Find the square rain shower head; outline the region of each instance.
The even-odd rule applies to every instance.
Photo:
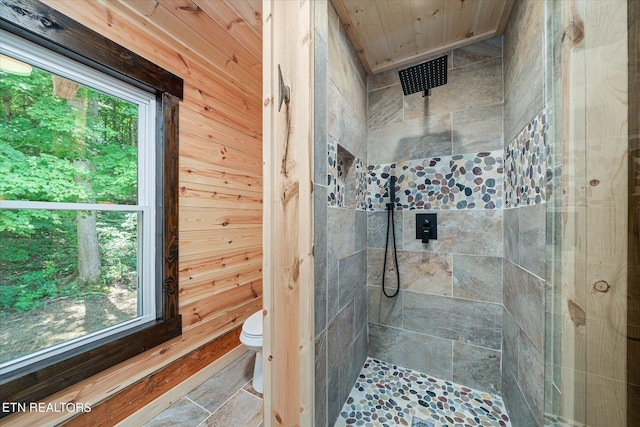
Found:
[[[405,96],[417,92],[423,92],[423,96],[430,95],[430,89],[447,83],[447,54],[436,59],[399,71],[399,76],[402,86],[403,91]]]

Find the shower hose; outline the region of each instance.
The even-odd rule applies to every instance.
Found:
[[[394,204],[389,202],[386,206],[388,211],[387,220],[387,230],[386,237],[382,279],[382,289],[385,296],[389,298],[393,298],[399,293],[400,285],[400,278],[396,244],[395,229],[393,214],[394,210]],[[386,290],[385,283],[387,257],[389,246],[389,233],[390,227],[392,231],[393,249],[395,264],[395,269],[397,281],[395,290],[392,294],[388,294]]]

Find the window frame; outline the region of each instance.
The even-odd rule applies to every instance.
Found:
[[[0,397],[1,401],[26,403],[37,401],[178,336],[183,332],[178,300],[178,113],[179,101],[183,96],[183,80],[178,77],[36,0],[3,0],[0,4],[0,28],[27,40],[155,95],[156,101],[156,131],[155,228],[156,232],[155,265],[156,311],[155,320],[78,347],[52,357],[6,373],[0,372]],[[0,418],[9,414],[2,412]]]

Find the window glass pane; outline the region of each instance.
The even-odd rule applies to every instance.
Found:
[[[89,88],[64,78],[25,64],[19,71],[8,66],[8,56],[2,56],[0,66],[0,175],[0,199],[53,202],[137,204],[137,181],[138,109],[137,105]]]
[[[0,363],[136,318],[140,315],[138,308],[139,298],[138,245],[139,213],[115,211],[10,210],[2,209],[0,213],[0,225],[4,226],[0,234]]]

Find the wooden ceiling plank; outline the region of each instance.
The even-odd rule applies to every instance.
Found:
[[[262,40],[263,29],[262,12],[262,0],[223,0],[227,5],[237,11],[237,14],[243,18],[253,28],[255,32],[260,38]],[[218,1],[214,2],[210,0],[203,0],[217,5]]]
[[[123,18],[132,20],[140,26],[145,27],[149,31],[153,27],[167,35],[163,40],[173,39],[176,44],[174,48],[177,52],[184,52],[182,60],[186,57],[200,58],[208,63],[220,73],[228,77],[236,86],[253,94],[261,94],[261,67],[252,70],[249,66],[245,68],[234,61],[232,56],[226,54],[219,49],[220,42],[214,45],[210,43],[161,5],[158,5],[150,16],[142,14],[146,8],[143,3],[151,0],[144,0],[131,2],[124,0],[105,0],[114,11],[119,13]]]
[[[384,64],[373,69],[373,74],[390,70],[394,68],[408,65],[420,62],[448,52],[471,44],[489,39],[496,35],[495,31],[491,31],[486,33],[470,37],[462,40],[429,50],[420,53],[412,56],[406,57],[390,63]]]
[[[475,33],[483,33],[489,31],[496,31],[500,22],[500,17],[501,17],[506,3],[502,0],[481,0],[477,16],[477,20],[475,28]]]
[[[225,2],[212,2],[209,0],[191,0],[191,2],[197,6],[215,22],[227,31],[231,35],[256,58],[262,64],[262,37],[245,17],[239,15],[237,10],[231,7]]]
[[[456,0],[446,2],[445,19],[445,44],[449,44],[475,35],[475,29],[476,17],[478,12],[479,0]]]
[[[431,50],[437,47],[444,45],[444,0],[419,0],[413,1],[409,4],[409,10],[414,19],[413,23],[414,35],[416,42],[416,51],[414,55],[427,50]]]
[[[365,49],[361,39],[361,32],[357,26],[352,22],[351,15],[345,4],[345,0],[332,0],[332,3],[340,19],[340,21],[344,27],[355,50],[365,70],[368,74],[372,74],[372,69],[369,63]]]

